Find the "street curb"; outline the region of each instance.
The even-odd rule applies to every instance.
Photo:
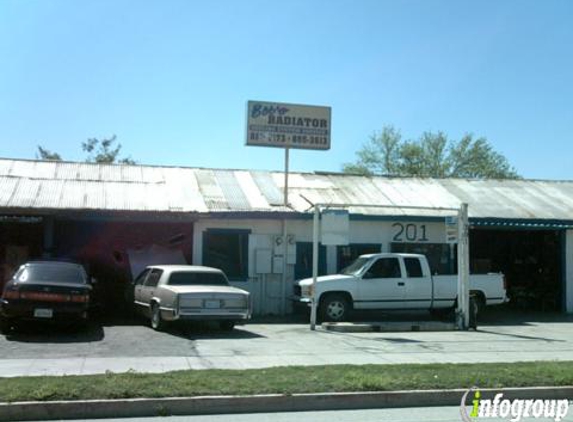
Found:
[[[374,392],[329,393],[284,395],[279,394],[244,396],[216,396],[173,398],[72,401],[0,403],[0,421],[19,421],[135,417],[181,415],[254,413],[273,412],[341,410],[404,407],[441,406],[460,405],[462,396],[468,389],[454,389],[452,390],[425,390]],[[502,392],[507,399],[519,398],[524,399],[573,399],[573,386],[565,387],[541,387],[498,389],[479,389],[483,397]]]

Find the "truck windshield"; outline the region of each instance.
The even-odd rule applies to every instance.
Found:
[[[224,275],[220,273],[204,272],[173,272],[170,276],[168,284],[170,285],[187,286],[197,285],[228,286],[229,284]]]
[[[361,271],[364,266],[370,259],[371,258],[367,258],[359,257],[348,266],[344,268],[341,270],[341,274],[346,275],[356,275]]]

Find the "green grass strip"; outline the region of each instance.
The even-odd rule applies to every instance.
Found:
[[[174,397],[208,395],[239,395],[281,393],[287,394],[300,393],[382,391],[416,389],[435,389],[468,388],[475,385],[484,388],[522,387],[529,386],[558,386],[573,385],[573,362],[525,362],[521,363],[447,364],[389,365],[361,365],[297,366],[247,370],[202,370],[180,371],[158,374],[144,374],[132,372],[120,374],[107,373],[102,375],[0,378],[0,402],[139,398]]]

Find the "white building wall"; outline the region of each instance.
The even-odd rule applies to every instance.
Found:
[[[565,311],[568,313],[573,313],[573,230],[567,230],[565,237],[565,246],[564,244],[565,252],[564,256],[565,260],[565,283],[564,290],[563,294],[565,295]]]
[[[273,256],[282,256],[282,252],[274,246],[274,238],[283,234],[283,220],[243,219],[200,219],[194,225],[193,252],[193,265],[201,265],[203,257],[203,233],[208,229],[250,229],[248,276],[246,280],[232,282],[236,286],[250,291],[253,298],[254,310],[256,314],[278,314],[292,311],[292,304],[288,298],[292,294],[294,279],[294,249],[289,249],[286,270],[286,278],[283,284],[283,266],[281,258],[273,260],[272,274],[258,274],[255,268],[256,250],[270,250]],[[445,243],[444,222],[418,222],[404,218],[403,220],[387,221],[366,220],[362,221],[350,220],[350,243],[365,243],[380,244],[380,251],[389,251],[391,242]],[[312,242],[313,222],[309,220],[287,220],[287,235],[294,235],[294,242]],[[328,246],[326,268],[329,273],[335,273],[337,265],[337,246]]]

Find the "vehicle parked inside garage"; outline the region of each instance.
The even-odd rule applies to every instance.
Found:
[[[352,309],[376,310],[417,310],[444,311],[455,307],[457,292],[457,275],[438,275],[432,276],[428,262],[424,255],[416,254],[382,253],[363,255],[336,275],[318,277],[315,287],[315,298],[318,304],[318,312],[322,321],[342,321],[347,320]],[[507,300],[503,274],[497,273],[480,275],[470,275],[470,294],[473,298],[472,303],[477,307],[474,312],[477,316],[480,307],[503,303]],[[295,292],[301,302],[310,303],[312,296],[312,279],[308,278],[298,282]]]
[[[22,265],[4,287],[0,302],[0,329],[5,330],[15,323],[29,320],[44,321],[76,322],[84,323],[88,317],[92,287],[84,268],[80,265],[75,263],[51,261],[33,261]]]
[[[151,325],[155,330],[162,330],[167,323],[179,321],[202,321],[211,320],[218,321],[223,330],[232,330],[237,323],[242,323],[251,318],[251,304],[250,295],[247,291],[231,286],[225,274],[221,270],[209,267],[182,265],[148,266],[134,281],[134,302],[136,309],[150,319]]]

